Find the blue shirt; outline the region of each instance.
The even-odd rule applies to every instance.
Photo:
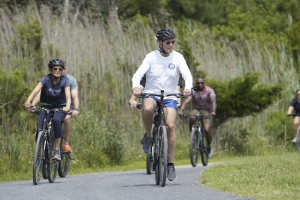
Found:
[[[298,100],[295,99],[294,98],[290,104],[290,106],[294,107],[295,112],[296,114],[300,114],[300,103],[296,101]]]
[[[41,96],[40,101],[43,107],[50,107],[57,108],[64,107],[66,104],[66,100],[65,89],[66,87],[70,87],[70,83],[67,77],[63,76],[63,74],[60,78],[60,81],[56,84],[53,83],[52,78],[52,74],[45,75],[47,76],[42,77],[40,81],[43,86],[41,92]]]

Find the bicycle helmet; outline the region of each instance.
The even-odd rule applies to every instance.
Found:
[[[159,30],[156,34],[156,40],[159,41],[163,42],[164,40],[175,39],[176,37],[176,36],[172,29],[166,28]]]
[[[51,69],[52,69],[53,66],[61,66],[64,70],[65,68],[65,61],[62,60],[58,58],[56,58],[51,60],[50,60],[48,64],[48,68]]]

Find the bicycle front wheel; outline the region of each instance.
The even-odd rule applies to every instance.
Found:
[[[297,133],[296,145],[297,147],[298,152],[300,153],[300,128],[298,128]]]
[[[164,187],[166,183],[167,171],[167,164],[168,150],[168,146],[167,131],[165,126],[160,126],[159,131],[160,142],[159,149],[159,161],[158,166],[159,170],[158,170],[160,178],[160,183],[161,187]]]
[[[159,185],[160,183],[160,172],[158,162],[159,164],[159,144],[160,146],[158,136],[157,132],[154,136],[153,134],[153,171],[155,171],[155,181],[156,185]]]
[[[51,129],[49,137],[48,150],[49,154],[48,155],[47,170],[48,176],[48,180],[51,184],[52,183],[55,181],[56,177],[56,175],[58,167],[58,161],[53,161],[52,159],[54,152],[55,148],[54,137],[53,129]]]
[[[190,139],[190,145],[189,149],[191,165],[194,167],[196,167],[198,162],[199,148],[199,130],[193,128],[191,132]]]
[[[201,136],[200,143],[200,147],[201,159],[203,166],[207,166],[209,157],[208,156],[208,145],[206,137],[203,129],[201,129],[201,133],[200,136],[201,134],[200,138]]]
[[[61,156],[61,160],[58,165],[58,173],[60,177],[65,177],[67,175],[70,162],[70,153],[64,152],[63,145],[64,143],[65,145],[65,137],[62,137],[61,140],[60,144]]]
[[[43,166],[44,152],[44,142],[43,131],[40,131],[37,138],[36,143],[35,153],[34,157],[33,166],[33,181],[34,185],[37,185],[39,183]]]

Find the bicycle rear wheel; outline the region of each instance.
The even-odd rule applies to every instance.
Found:
[[[40,131],[37,138],[36,143],[35,153],[34,157],[33,166],[33,181],[34,185],[37,185],[39,183],[41,175],[43,165],[44,151],[44,142],[43,131]]]
[[[70,162],[70,153],[68,153],[64,152],[63,145],[66,141],[65,142],[65,137],[62,137],[61,140],[60,144],[61,156],[61,160],[58,164],[58,173],[60,177],[65,177],[67,175]]]
[[[190,146],[189,150],[190,156],[191,165],[194,167],[196,167],[198,162],[199,148],[199,130],[193,128],[191,132],[190,139]]]
[[[48,179],[47,170],[47,165],[45,160],[43,160],[42,174],[42,175],[44,179]]]
[[[159,159],[158,166],[159,170],[158,170],[160,178],[160,183],[161,187],[164,187],[166,183],[167,171],[167,164],[168,150],[168,146],[167,131],[165,126],[160,126],[159,131],[160,139],[159,144],[160,142],[159,149]]]
[[[208,156],[208,145],[206,137],[203,129],[201,127],[201,132],[200,136],[201,134],[200,138],[201,136],[200,143],[200,149],[201,159],[203,166],[207,166],[209,157]]]
[[[300,128],[298,128],[297,133],[296,146],[299,153],[300,153]]]
[[[58,161],[53,161],[52,159],[54,152],[55,148],[54,137],[53,129],[51,129],[49,137],[48,150],[48,156],[49,162],[47,162],[47,166],[48,180],[51,184],[52,183],[55,181],[56,177],[56,175],[58,167]]]
[[[156,171],[154,170],[153,169],[154,153],[154,139],[153,139],[151,151],[146,154],[146,170],[147,174],[151,174],[151,171]],[[156,130],[157,129],[153,123],[152,126],[152,134],[153,138],[154,138]]]

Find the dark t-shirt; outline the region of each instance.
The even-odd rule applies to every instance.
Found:
[[[68,78],[62,75],[60,78],[60,80],[57,84],[53,84],[52,78],[52,74],[49,74],[41,78],[40,82],[42,83],[43,87],[41,91],[41,94],[40,101],[43,107],[50,107],[57,108],[64,107],[66,104],[65,88],[70,86],[70,82],[69,82]]]
[[[146,75],[144,75],[141,80],[140,82],[140,86],[141,84],[144,88],[145,87],[146,79]],[[178,81],[178,87],[179,85],[181,89],[182,87],[182,85],[180,77]]]
[[[300,103],[296,101],[298,100],[295,99],[294,98],[290,104],[290,106],[294,107],[295,112],[296,114],[300,114]]]

